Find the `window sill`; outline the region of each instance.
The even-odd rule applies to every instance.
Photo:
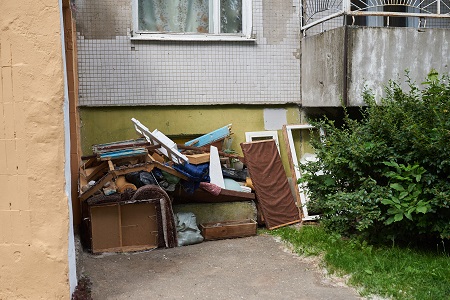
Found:
[[[197,41],[208,42],[219,41],[242,42],[256,42],[256,38],[236,35],[226,35],[204,34],[197,34],[199,35],[191,34],[166,34],[136,33],[130,37],[131,40],[142,41],[142,40],[155,41]]]

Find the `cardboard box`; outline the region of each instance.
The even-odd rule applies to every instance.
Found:
[[[102,204],[89,206],[91,248],[93,253],[108,252],[115,252],[138,251],[157,248],[158,244],[158,235],[157,214],[155,204],[143,200],[138,202],[122,202],[107,204]]]
[[[228,221],[216,223],[203,223],[199,226],[202,234],[205,240],[215,240],[220,239],[235,238],[252,236],[256,235],[257,225],[255,221],[251,219],[246,220],[232,221]]]

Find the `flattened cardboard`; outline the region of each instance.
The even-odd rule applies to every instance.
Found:
[[[137,203],[132,205],[125,205],[121,206],[121,216],[122,244],[124,247],[131,246],[147,246],[156,248],[158,244],[158,232],[156,215],[157,213],[155,204],[151,203]]]
[[[121,242],[119,210],[119,205],[110,205],[106,206],[90,207],[91,225],[92,249],[93,254],[94,253],[107,251],[111,249],[121,248]]]
[[[90,207],[92,253],[107,252],[138,251],[140,250],[151,249],[158,247],[158,231],[156,205],[153,203],[145,202],[134,203],[115,203],[111,205],[95,205]]]

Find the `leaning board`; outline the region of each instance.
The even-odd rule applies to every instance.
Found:
[[[240,144],[244,154],[245,162],[250,174],[256,194],[267,229],[274,229],[282,226],[302,222],[285,173],[277,147],[274,140],[265,140],[261,141],[244,143]]]

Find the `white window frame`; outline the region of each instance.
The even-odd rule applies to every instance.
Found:
[[[209,26],[212,31],[211,33],[197,33],[199,34],[191,33],[163,33],[157,32],[139,31],[138,26],[138,0],[132,0],[132,6],[133,28],[131,35],[131,40],[157,40],[180,41],[255,41],[255,39],[252,35],[252,0],[242,0],[242,33],[235,34],[233,33],[220,33],[220,0],[209,0],[209,12],[210,16],[209,21]]]
[[[256,138],[259,140],[266,140],[271,139],[275,140],[276,145],[279,153],[280,153],[279,143],[278,136],[278,132],[276,131],[259,131],[257,132],[245,132],[246,140],[246,142],[251,142]]]

